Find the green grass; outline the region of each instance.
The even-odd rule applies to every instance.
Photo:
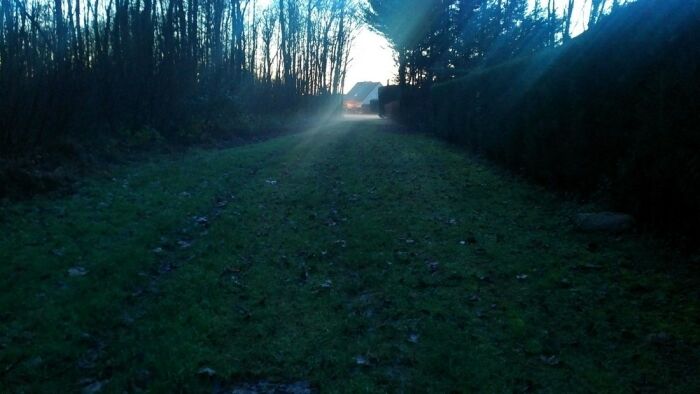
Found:
[[[631,235],[620,237],[576,233],[568,218],[582,208],[502,173],[438,141],[418,135],[389,133],[380,122],[355,122],[336,125],[229,150],[194,152],[183,158],[122,168],[110,175],[86,181],[73,196],[3,206],[0,227],[0,392],[68,392],[101,387],[103,392],[210,392],[256,381],[289,382],[306,381],[321,392],[655,392],[698,392],[700,388],[700,314],[697,278],[690,263],[651,240]],[[69,276],[72,266],[88,270],[85,276]],[[197,372],[204,367],[216,371],[213,378]],[[206,216],[208,225],[196,221]]]

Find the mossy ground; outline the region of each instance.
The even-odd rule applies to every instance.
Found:
[[[85,390],[111,392],[207,392],[231,389],[247,381],[306,382],[323,392],[700,392],[700,314],[697,276],[684,258],[644,237],[578,234],[568,220],[580,207],[498,171],[441,142],[423,136],[388,132],[389,125],[377,121],[341,123],[256,144],[226,150],[194,152],[183,158],[124,167],[109,175],[87,181],[73,196],[3,205],[0,226],[0,392],[65,392]],[[67,271],[78,266],[86,271],[72,277]]]

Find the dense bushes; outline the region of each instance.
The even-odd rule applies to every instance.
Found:
[[[700,34],[700,12],[696,0],[646,0],[631,5],[609,16],[593,29],[564,46],[533,56],[475,72],[464,78],[433,87],[432,95],[434,132],[452,141],[464,144],[532,177],[560,189],[595,194],[608,198],[616,208],[632,212],[641,220],[654,226],[691,234],[700,218],[700,98],[700,45],[696,42]]]

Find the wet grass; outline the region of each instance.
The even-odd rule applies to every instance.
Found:
[[[697,392],[700,388],[700,317],[697,276],[688,261],[650,240],[631,235],[620,237],[577,233],[568,218],[582,208],[501,173],[440,142],[422,136],[388,133],[379,122],[352,122],[228,150],[195,152],[182,159],[125,167],[107,177],[87,181],[74,196],[2,206],[0,248],[0,390],[10,392],[139,392],[221,392],[262,381],[305,384],[324,392],[428,391],[433,392]]]

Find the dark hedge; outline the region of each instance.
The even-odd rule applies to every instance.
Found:
[[[615,208],[632,213],[641,221],[664,231],[692,235],[700,219],[700,85],[700,14],[697,0],[641,0],[614,13],[588,32],[559,48],[487,69],[479,70],[463,78],[435,86],[432,91],[432,131],[456,143],[463,144],[531,177],[559,189],[601,196],[609,200]]]

